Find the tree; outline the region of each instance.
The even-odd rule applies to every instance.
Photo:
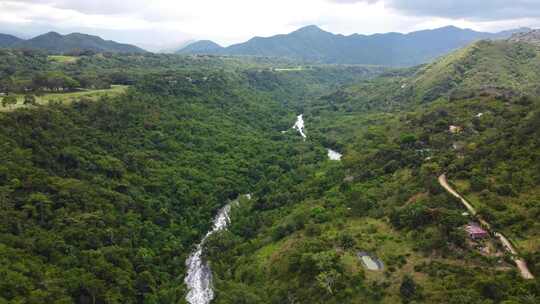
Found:
[[[17,104],[17,98],[15,96],[7,95],[9,96],[5,96],[2,100],[2,105],[3,107],[15,105]]]
[[[31,194],[28,200],[28,204],[34,208],[35,208],[36,212],[39,217],[39,221],[41,225],[44,225],[47,218],[48,217],[50,216],[51,212],[52,201],[48,198],[48,196],[42,193],[34,193],[32,194]]]
[[[45,88],[49,90],[72,90],[80,86],[80,83],[72,77],[68,76],[62,72],[58,72],[49,72],[35,75],[33,79],[33,87],[36,89]]]
[[[0,73],[0,92],[7,92],[12,91],[13,86],[13,82],[11,77],[4,75],[8,73]]]
[[[402,147],[412,147],[416,143],[418,139],[417,138],[414,134],[410,134],[406,133],[408,134],[402,134],[400,138],[400,143]]]
[[[34,95],[28,94],[24,96],[24,105],[36,105],[36,99]]]
[[[408,303],[418,297],[418,287],[414,280],[410,276],[406,275],[403,278],[400,288],[400,294],[402,299],[404,303]]]

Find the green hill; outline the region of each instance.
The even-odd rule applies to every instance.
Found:
[[[0,48],[6,48],[10,47],[15,44],[23,40],[19,38],[11,35],[4,34],[0,34]]]
[[[446,95],[456,99],[470,94],[480,95],[485,94],[501,94],[522,95],[535,93],[538,87],[540,60],[538,47],[524,43],[483,41],[475,44],[452,54],[452,55],[437,61],[420,71],[411,84],[416,92],[418,98],[429,101],[434,99],[440,95]]]
[[[217,52],[223,48],[218,44],[208,40],[201,40],[190,44],[176,52],[176,53],[181,54],[209,54]]]
[[[351,109],[370,109],[407,108],[412,105],[435,101],[439,99],[450,100],[487,96],[512,98],[526,95],[535,96],[538,92],[540,56],[540,51],[537,46],[528,43],[505,41],[481,41],[456,51],[429,64],[412,68],[389,72],[379,78],[344,88],[328,96],[328,101],[337,107]]]
[[[108,41],[96,36],[78,33],[74,33],[66,35],[62,35],[55,32],[50,32],[45,34],[38,36],[28,40],[22,40],[8,46],[11,48],[17,48],[38,49],[57,54],[67,53],[78,50],[88,50],[98,52],[127,53],[144,53],[145,51],[135,46],[127,44],[123,44],[112,41]]]

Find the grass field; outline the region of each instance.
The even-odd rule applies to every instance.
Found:
[[[61,63],[73,63],[77,62],[79,58],[78,57],[70,56],[56,55],[47,56],[50,61]]]
[[[36,100],[38,105],[48,105],[52,101],[58,101],[64,104],[68,104],[79,98],[84,97],[92,100],[96,100],[103,96],[113,96],[118,95],[126,91],[128,86],[117,85],[113,85],[110,89],[94,90],[87,90],[74,92],[64,93],[51,93],[40,96],[36,96]],[[17,104],[12,106],[2,107],[0,104],[0,112],[7,112],[22,108],[29,107],[29,106],[23,104],[24,99],[24,95],[17,95]]]
[[[297,71],[302,71],[305,69],[302,67],[296,67],[292,68],[275,68],[274,71],[279,72]]]

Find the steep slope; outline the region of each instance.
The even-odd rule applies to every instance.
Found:
[[[22,41],[23,40],[19,38],[11,35],[4,34],[0,34],[0,48],[7,48],[18,42]]]
[[[244,43],[234,45],[221,49],[217,48],[202,50],[186,50],[185,53],[198,53],[232,55],[241,55],[285,57],[314,62],[350,64],[367,64],[393,66],[410,66],[427,62],[451,51],[462,47],[474,41],[482,39],[498,39],[507,38],[517,31],[525,31],[525,28],[517,30],[494,33],[477,32],[469,29],[462,29],[450,26],[437,29],[414,32],[407,34],[393,33],[369,35],[369,36],[356,34],[348,36],[332,34],[312,25],[305,27],[286,35],[279,35],[266,38],[256,37]]]
[[[456,52],[449,56],[433,63],[420,70],[411,84],[418,98],[428,101],[433,100],[443,95],[453,98],[461,98],[471,94],[478,95],[487,94],[514,95],[536,94],[540,77],[540,58],[538,49],[532,45],[527,43],[508,41],[493,42],[487,41],[482,41]]]
[[[256,37],[243,44],[232,45],[224,50],[225,54],[240,55],[252,55],[263,56],[286,57],[305,60],[316,61],[324,61],[328,55],[335,52],[339,52],[339,47],[336,43],[336,38],[333,34],[326,32],[315,26],[308,26],[286,35],[280,35],[267,38]]]
[[[453,100],[474,97],[491,96],[499,98],[511,98],[528,95],[536,95],[539,91],[538,84],[540,80],[540,52],[537,46],[529,43],[509,41],[484,41],[478,42],[456,51],[429,64],[412,68],[387,73],[382,77],[341,89],[329,96],[323,103],[330,102],[338,108],[360,110],[375,110],[408,107],[412,104],[431,102],[439,99],[444,100]]]
[[[99,52],[128,53],[143,53],[145,51],[135,46],[127,44],[123,44],[112,41],[107,41],[97,36],[87,35],[88,34],[75,33],[64,35],[54,32],[50,32],[31,39],[19,42],[10,46],[14,48],[22,48],[39,49],[54,53],[66,53],[77,49],[84,50],[89,50]]]

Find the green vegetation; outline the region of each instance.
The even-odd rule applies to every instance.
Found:
[[[539,214],[540,190],[540,68],[540,51],[525,43],[480,42],[429,65],[400,70],[358,66],[308,66],[295,71],[277,70],[299,65],[267,58],[186,57],[174,55],[82,55],[72,64],[53,62],[40,54],[6,50],[0,58],[0,71],[11,78],[5,99],[8,110],[16,95],[20,104],[42,103],[42,97],[31,98],[39,91],[75,101],[0,113],[0,217],[0,303],[184,303],[185,258],[209,228],[212,217],[220,207],[240,194],[252,193],[254,197],[233,208],[230,229],[212,235],[205,245],[205,254],[212,269],[217,303],[537,303],[540,296]],[[440,187],[436,179],[443,172],[492,225],[511,238],[537,278],[527,281],[520,278],[512,263],[494,240],[471,242],[462,227],[471,220],[459,202]],[[81,79],[107,79],[119,91],[90,99],[81,92],[57,92],[43,85],[36,92],[17,89],[14,83],[60,73],[88,88]],[[363,252],[382,260],[382,271],[366,270],[358,256]],[[299,112],[304,114],[308,139],[304,141],[290,128]],[[345,153],[341,162],[327,160],[326,147]],[[9,63],[15,63],[17,70],[9,70]]]
[[[300,160],[293,145],[276,136],[283,118],[289,117],[279,104],[247,88],[233,75],[215,73],[205,80],[192,78],[200,84],[186,80],[186,74],[170,75],[166,78],[150,77],[122,96],[105,98],[92,102],[81,99],[70,106],[54,105],[40,109],[16,111],[0,118],[3,156],[0,172],[2,206],[0,227],[2,243],[0,252],[3,278],[0,285],[0,293],[5,301],[54,302],[84,302],[109,303],[155,301],[171,303],[183,296],[184,261],[192,246],[207,229],[213,213],[228,199],[250,191],[251,186],[267,176],[312,160],[308,156]],[[51,282],[43,287],[42,281]]]
[[[215,303],[237,303],[248,297],[251,303],[395,303],[401,302],[447,303],[535,303],[540,295],[538,279],[529,283],[521,279],[510,260],[497,254],[502,248],[491,240],[484,243],[492,252],[484,255],[466,236],[463,227],[471,219],[461,214],[465,211],[453,197],[445,193],[437,182],[438,175],[447,171],[452,179],[469,186],[461,189],[480,209],[481,214],[517,243],[519,252],[525,256],[533,273],[539,271],[537,210],[539,201],[538,152],[540,147],[537,117],[540,101],[536,98],[539,70],[526,68],[535,66],[540,54],[528,45],[503,42],[481,42],[428,66],[386,73],[383,77],[344,88],[303,105],[309,138],[307,145],[332,147],[345,152],[342,164],[324,163],[310,171],[308,177],[282,176],[264,191],[255,192],[255,202],[237,208],[230,231],[214,236],[207,246],[215,276],[218,295]],[[364,269],[356,256],[361,250],[382,258],[386,268],[379,273]],[[442,88],[449,79],[438,76],[452,77],[457,84]],[[462,132],[450,132],[450,125],[459,126]]]
[[[110,89],[94,90],[82,90],[73,92],[59,93],[41,93],[37,95],[29,94],[21,95],[19,94],[7,96],[8,99],[11,99],[12,103],[4,105],[2,102],[3,107],[0,111],[9,111],[30,106],[55,104],[68,104],[83,99],[89,101],[96,101],[103,97],[113,97],[122,94],[127,90],[128,86],[120,85],[112,85]]]
[[[42,52],[34,50],[18,50],[0,49],[0,93],[50,92],[61,89],[72,90],[76,88],[91,89],[108,89],[112,85],[131,85],[144,79],[150,73],[166,73],[178,71],[189,71],[197,73],[223,70],[236,73],[246,73],[254,75],[269,75],[275,85],[280,85],[285,82],[283,78],[281,83],[276,83],[276,76],[269,71],[274,68],[285,68],[295,64],[288,60],[269,58],[236,58],[204,56],[188,56],[157,54],[138,54],[134,55],[105,53],[82,53],[71,56],[49,56]],[[315,78],[316,84],[329,90],[329,85],[335,85],[354,82],[379,74],[385,70],[381,67],[363,66],[316,66],[294,76],[296,82],[303,86],[309,83]],[[302,79],[302,75],[308,75],[309,80]],[[261,80],[258,85],[264,85]],[[292,74],[286,72],[282,74]],[[305,90],[296,90],[302,92]]]
[[[105,52],[114,53],[144,53],[147,52],[133,45],[119,43],[112,41],[107,41],[97,36],[90,35],[79,33],[72,33],[65,36],[55,32],[49,32],[27,40],[21,39],[0,34],[0,47],[7,47],[17,49],[38,49],[53,54],[71,54],[84,52],[85,53]]]
[[[280,132],[290,127],[296,113],[288,106],[294,97],[305,98],[313,95],[301,90],[316,86],[321,92],[337,85],[339,81],[354,81],[372,75],[369,68],[328,67],[310,70],[305,82],[299,74],[273,80],[284,87],[264,88],[267,74],[251,68],[257,61],[241,63],[219,59],[190,59],[179,56],[84,56],[72,64],[51,66],[46,57],[34,52],[4,51],[5,70],[15,80],[59,73],[75,79],[86,73],[118,73],[120,64],[127,67],[124,76],[130,78],[131,87],[113,85],[111,89],[67,92],[42,90],[4,96],[7,111],[27,106],[0,116],[3,158],[0,167],[1,200],[0,249],[0,299],[7,302],[100,303],[172,303],[184,298],[185,290],[183,282],[185,258],[208,228],[213,215],[227,200],[249,191],[278,175],[317,162],[322,155],[301,145],[293,135]],[[293,97],[286,97],[296,84],[302,86]],[[46,101],[52,101],[45,107],[26,107]],[[18,68],[10,71],[8,65],[11,61]],[[176,65],[166,67],[170,61]]]
[[[52,56],[48,56],[48,59],[54,62],[56,62],[64,64],[74,63],[77,62],[78,58],[79,57],[74,56],[56,55],[50,55]]]

